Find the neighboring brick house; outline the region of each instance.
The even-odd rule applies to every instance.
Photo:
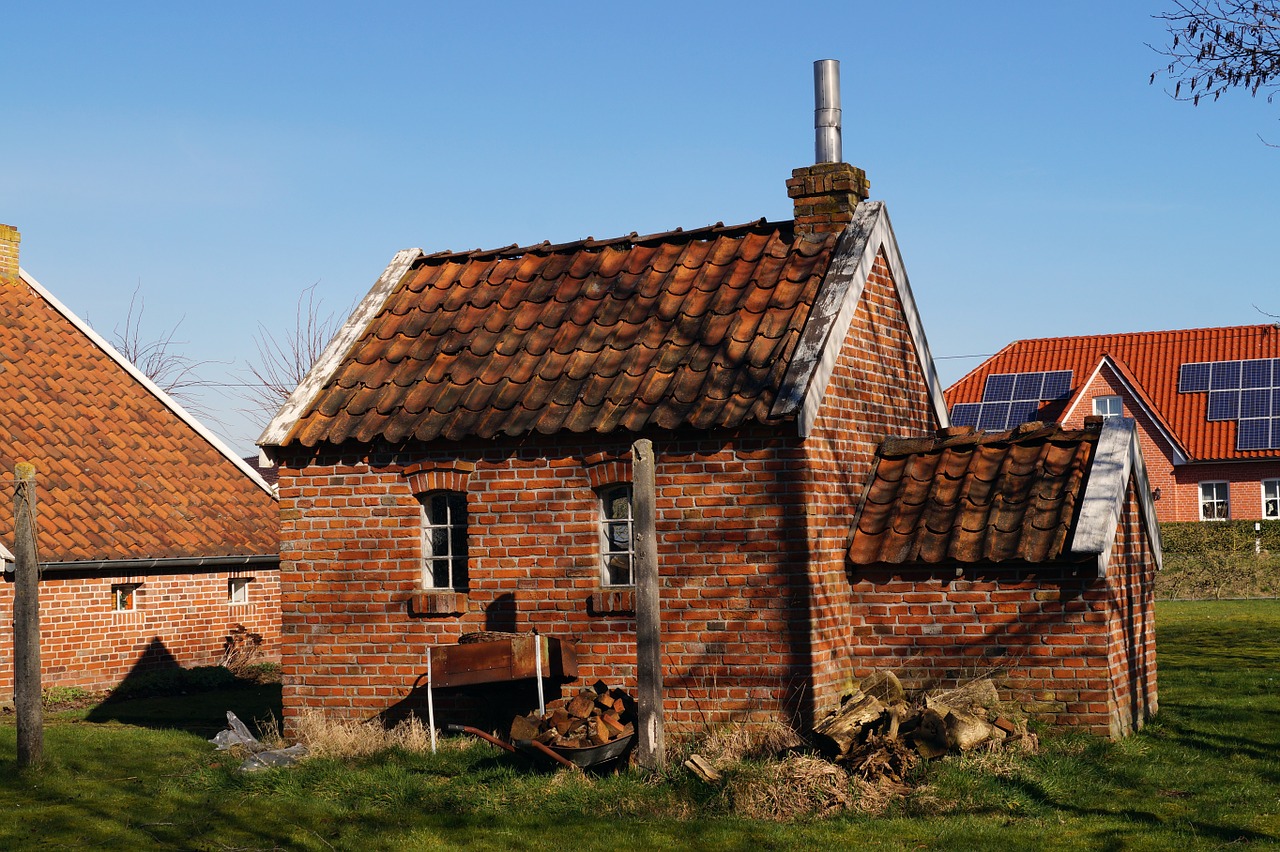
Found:
[[[1087,415],[1123,415],[1136,419],[1160,521],[1189,521],[1219,519],[1280,519],[1280,325],[1261,325],[1020,340],[1008,345],[946,391],[953,423],[1000,430],[1026,420],[1058,420],[1069,426],[1079,426]],[[1032,400],[1027,378],[1042,374],[1053,388]]]
[[[20,461],[36,467],[42,676],[44,686],[110,687],[134,671],[156,666],[214,664],[220,659],[229,638],[257,633],[268,658],[279,655],[278,509],[268,486],[216,438],[18,266],[19,234],[13,227],[0,225],[0,395],[7,412],[0,462],[8,472]],[[0,690],[13,688],[13,495],[0,500],[0,541],[7,545],[0,599]]]
[[[784,718],[807,724],[874,666],[923,668],[914,639],[879,633],[869,620],[867,575],[848,559],[850,536],[881,443],[892,436],[931,436],[948,422],[941,391],[886,209],[866,198],[866,175],[845,163],[826,163],[795,171],[788,184],[796,219],[484,251],[398,254],[259,441],[279,467],[285,722],[309,710],[365,719],[420,703],[427,650],[480,630],[536,631],[576,641],[580,679],[635,685],[635,617],[630,572],[630,446],[638,436],[652,439],[655,454],[666,718],[686,728],[730,718]],[[1019,575],[1013,588],[973,593],[1022,611],[1023,629],[1052,650],[1058,632],[1074,630],[1080,605],[1118,630],[1118,615],[1070,600],[1057,561],[1046,587]],[[1059,720],[1078,719],[1103,734],[1129,727],[1092,706],[1121,703],[1108,689],[1107,672],[1083,668]],[[909,638],[923,629],[912,587],[889,578],[884,612]],[[1115,523],[1096,550],[1074,557],[1086,575],[1117,539]],[[947,656],[918,680],[920,684],[964,676]],[[979,671],[991,661],[979,643],[963,654]],[[1154,661],[1150,632],[1142,632],[1137,653]],[[921,594],[935,595],[937,578],[921,579]],[[1125,491],[1108,491],[1117,518]]]

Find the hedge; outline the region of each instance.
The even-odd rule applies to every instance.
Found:
[[[1166,522],[1160,524],[1163,551],[1172,554],[1199,554],[1213,552],[1223,553],[1250,554],[1255,552],[1260,541],[1262,551],[1280,551],[1280,520],[1227,520],[1207,522]],[[1260,524],[1260,531],[1255,531],[1255,524]]]

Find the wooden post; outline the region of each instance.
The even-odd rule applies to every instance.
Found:
[[[14,511],[15,524],[14,553],[15,560],[14,617],[14,679],[18,766],[25,767],[40,763],[43,757],[42,705],[38,584],[38,567],[35,534],[36,504],[36,475],[34,465],[24,462],[16,465]]]
[[[661,658],[660,602],[656,533],[655,462],[652,441],[640,438],[632,445],[633,488],[633,539],[635,566],[637,636],[638,726],[637,760],[640,766],[649,769],[662,769],[665,765],[665,747]]]

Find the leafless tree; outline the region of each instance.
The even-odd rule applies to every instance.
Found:
[[[121,328],[120,323],[113,327],[111,344],[141,372],[185,408],[200,417],[210,418],[211,414],[202,403],[198,394],[213,384],[199,372],[212,361],[192,359],[180,350],[188,341],[177,340],[176,335],[185,317],[181,318],[170,329],[154,337],[144,332],[143,321],[145,301],[140,294],[140,289],[135,289],[131,297],[128,313]]]
[[[1198,105],[1204,97],[1216,100],[1231,88],[1242,89],[1255,97],[1262,93],[1270,104],[1280,88],[1280,0],[1175,0],[1175,10],[1154,16],[1165,23],[1171,41],[1166,46],[1152,48],[1169,59],[1167,66],[1151,74],[1151,84],[1161,75],[1173,83],[1172,97]]]
[[[316,284],[312,284],[299,295],[293,328],[275,329],[261,323],[255,338],[257,358],[247,364],[241,395],[250,407],[246,413],[265,416],[263,424],[270,421],[306,375],[341,325],[341,319],[336,313],[323,311],[323,300],[316,297]]]

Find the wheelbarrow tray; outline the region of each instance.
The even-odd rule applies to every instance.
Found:
[[[602,745],[576,748],[561,746],[546,746],[552,751],[580,768],[585,769],[603,764],[621,757],[634,741],[635,733],[628,733]],[[515,745],[522,753],[541,758],[546,756],[533,746],[531,740],[516,740]]]

